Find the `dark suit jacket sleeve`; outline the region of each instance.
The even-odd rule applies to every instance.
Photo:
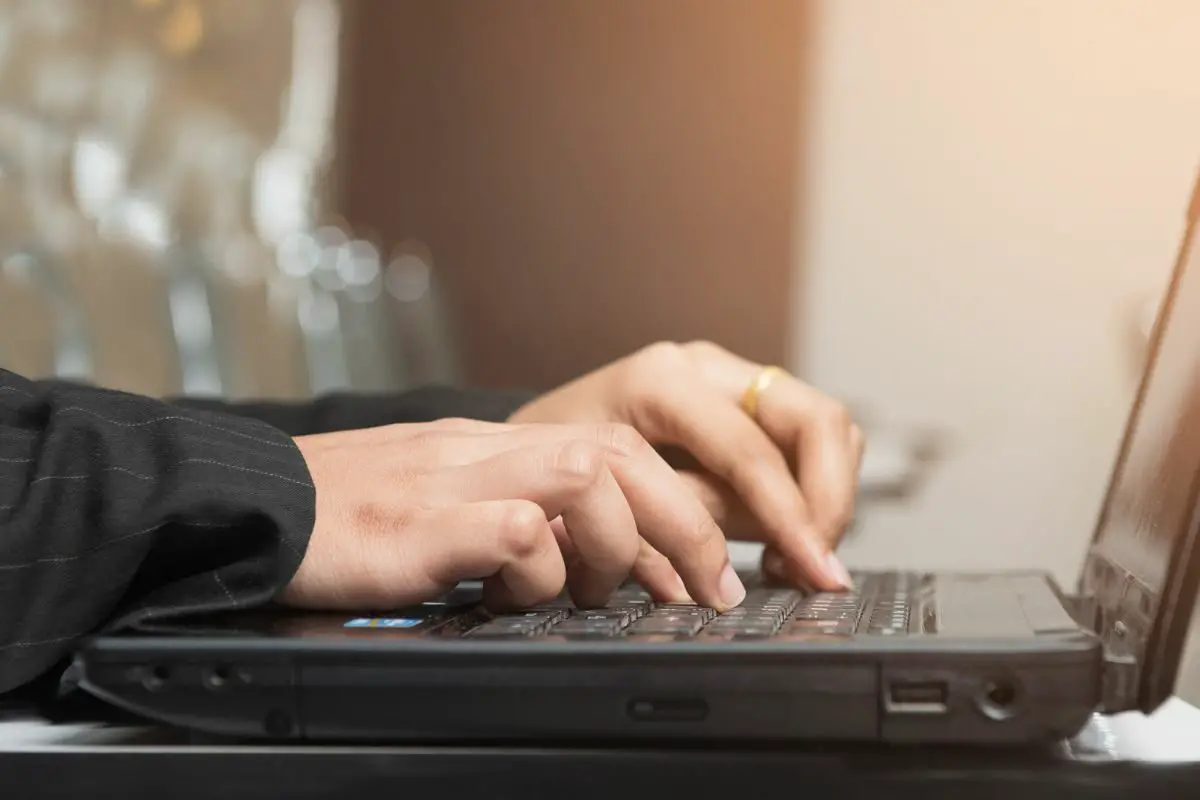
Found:
[[[124,393],[55,382],[36,382],[0,369],[0,695],[53,670],[81,637],[102,629],[184,612],[225,610],[268,602],[290,581],[304,553],[313,524],[315,493],[305,462],[290,436],[258,420],[187,408]]]
[[[395,394],[331,394],[309,402],[252,402],[230,403],[215,399],[183,398],[171,401],[181,407],[235,414],[260,420],[294,436],[373,427],[390,424],[424,422],[451,417],[460,417],[501,423],[522,405],[534,397],[532,393],[514,390],[469,389],[440,386],[430,386]]]
[[[227,610],[267,603],[290,581],[303,556],[313,524],[315,490],[292,436],[458,416],[501,422],[533,395],[527,393],[430,387],[393,395],[332,395],[307,403],[227,403],[211,399],[180,399],[169,402],[56,381],[31,381],[0,369],[0,695],[44,675],[50,682],[78,639],[99,630],[190,612]]]

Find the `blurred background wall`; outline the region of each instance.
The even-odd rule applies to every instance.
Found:
[[[803,289],[794,281],[793,252],[800,214],[796,187],[803,140],[811,6],[791,0],[657,2],[574,0],[461,0],[451,3],[393,0],[347,4],[349,37],[342,205],[346,217],[377,230],[392,244],[411,238],[430,250],[448,295],[464,378],[476,383],[548,388],[658,339],[713,338],[752,358],[777,363],[785,358],[790,298]]]
[[[1193,44],[1200,6],[1188,0],[908,0],[784,0],[430,1],[414,0],[0,0],[0,363],[31,375],[56,374],[144,392],[298,397],[335,388],[390,389],[434,380],[544,388],[656,339],[712,338],[753,359],[781,363],[855,406],[872,432],[931,428],[947,449],[923,490],[895,504],[866,506],[846,558],[857,565],[1046,566],[1073,581],[1137,379],[1147,304],[1156,301],[1174,254],[1200,150],[1200,50]]]
[[[879,512],[889,536],[872,539],[862,558],[892,563],[932,557],[944,563],[1048,563],[1065,578],[1074,578],[1140,371],[1147,304],[1157,302],[1174,259],[1200,157],[1200,54],[1192,34],[1200,23],[1200,4],[1179,0],[1144,3],[1128,0],[985,1],[921,0],[899,4],[867,1],[822,3],[815,39],[819,50],[815,95],[809,247],[800,254],[806,294],[796,298],[793,337],[809,379],[893,424],[934,425],[948,436],[949,457],[914,502]]]
[[[901,504],[871,507],[863,534],[847,542],[847,560],[873,565],[924,564],[979,567],[1045,564],[1072,582],[1093,525],[1140,369],[1147,304],[1157,302],[1176,252],[1200,158],[1200,4],[1184,0],[977,0],[829,1],[814,12],[815,69],[808,247],[796,257],[805,288],[794,304],[793,348],[802,355],[806,377],[830,392],[859,401],[879,425],[934,425],[947,439],[947,454],[920,493]],[[1187,691],[1200,700],[1200,636],[1194,636]]]

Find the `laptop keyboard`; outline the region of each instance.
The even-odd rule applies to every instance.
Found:
[[[931,612],[921,613],[924,608],[932,609],[932,579],[925,575],[905,573],[860,573],[854,576],[854,592],[807,594],[798,590],[748,583],[748,594],[743,604],[720,615],[713,609],[689,605],[655,603],[647,592],[634,584],[621,587],[603,609],[578,610],[565,598],[523,612],[500,615],[485,615],[469,620],[459,620],[458,634],[473,638],[504,639],[542,637],[577,640],[588,639],[636,638],[655,640],[743,640],[785,636],[813,638],[861,635],[903,636],[913,633],[933,633],[936,622]]]

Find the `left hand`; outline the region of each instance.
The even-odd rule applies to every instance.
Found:
[[[630,425],[655,447],[680,449],[694,463],[677,468],[679,476],[696,492],[728,537],[764,542],[764,570],[820,591],[849,588],[849,575],[833,552],[852,515],[865,439],[843,405],[788,375],[780,374],[759,394],[754,418],[740,407],[741,398],[764,369],[708,342],[655,344],[575,380],[533,400],[512,415],[510,423],[621,423]]]

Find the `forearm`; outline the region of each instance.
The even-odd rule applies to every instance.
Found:
[[[375,427],[388,424],[425,422],[454,417],[500,422],[505,420],[519,407],[534,396],[529,393],[507,390],[468,389],[440,386],[430,386],[394,394],[360,394],[342,393],[326,395],[312,401],[295,403],[260,401],[231,403],[209,398],[177,398],[170,402],[183,408],[201,409],[257,419],[294,436]]]
[[[60,383],[29,381],[0,369],[0,694],[34,679],[64,658],[79,638],[103,628],[159,616],[203,610],[223,610],[267,602],[289,582],[303,556],[313,524],[315,493],[304,461],[289,436],[261,422],[218,415],[132,395]]]

